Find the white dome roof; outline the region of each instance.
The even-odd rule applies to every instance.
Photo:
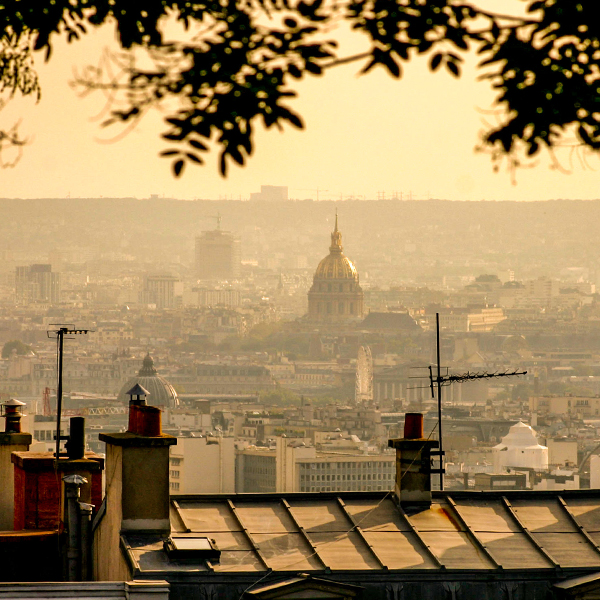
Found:
[[[502,442],[495,447],[498,448],[502,448],[507,447],[512,448],[516,447],[524,449],[525,448],[544,448],[538,443],[536,435],[532,427],[522,422],[519,422],[511,427],[508,434],[502,438]]]

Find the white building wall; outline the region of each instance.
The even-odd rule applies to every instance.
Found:
[[[600,456],[596,455],[592,455],[590,459],[590,488],[595,489],[600,489]]]
[[[170,476],[170,487],[172,492],[192,494],[199,493],[235,493],[235,450],[233,437],[218,437],[204,438],[178,438],[177,445],[171,447]]]
[[[563,466],[569,464],[572,466],[577,464],[577,440],[561,440],[547,439],[546,443],[548,447],[549,455],[549,465],[559,465]]]

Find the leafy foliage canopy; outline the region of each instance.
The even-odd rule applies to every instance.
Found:
[[[19,340],[14,340],[6,342],[3,347],[1,355],[3,359],[9,358],[14,351],[18,355],[26,355],[32,352],[32,347],[28,345]]]
[[[431,70],[444,69],[458,78],[465,54],[473,50],[480,55],[479,69],[495,91],[499,111],[496,122],[483,136],[482,145],[497,161],[507,157],[514,166],[522,155],[533,156],[542,148],[551,149],[574,138],[573,145],[596,151],[600,148],[600,54],[599,25],[593,0],[527,0],[518,4],[522,10],[514,14],[496,14],[472,3],[450,0],[147,0],[138,3],[122,0],[7,0],[0,5],[0,92],[27,94],[40,93],[30,59],[30,49],[44,51],[49,58],[54,38],[64,35],[72,42],[94,27],[113,22],[122,48],[131,52],[119,75],[106,79],[106,73],[89,69],[79,82],[86,90],[102,88],[118,93],[125,106],[113,109],[111,122],[134,123],[155,105],[168,106],[164,139],[173,145],[162,153],[171,158],[175,175],[180,175],[188,162],[201,163],[212,142],[220,149],[220,171],[225,174],[230,160],[242,165],[253,150],[253,131],[258,121],[268,128],[288,124],[302,128],[302,119],[284,103],[294,95],[293,80],[321,75],[325,69],[352,61],[362,61],[362,73],[380,65],[396,78],[401,77],[403,64],[418,55],[427,55]],[[345,23],[366,40],[367,51],[354,56],[340,56],[333,31],[338,23]],[[168,40],[165,31],[176,21],[183,32],[178,41]],[[142,53],[142,62],[133,60]]]

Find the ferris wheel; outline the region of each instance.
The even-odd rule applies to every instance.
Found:
[[[371,351],[369,346],[361,346],[358,352],[356,368],[355,393],[355,401],[357,404],[370,402],[373,398],[373,364]]]

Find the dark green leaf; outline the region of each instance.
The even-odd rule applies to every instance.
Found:
[[[436,53],[432,58],[430,62],[430,68],[432,71],[436,71],[439,67],[441,63],[443,57],[443,53]]]
[[[173,164],[173,170],[175,177],[179,177],[181,174],[183,170],[185,165],[184,161],[180,159],[180,160],[175,161]]]
[[[208,150],[207,146],[201,142],[197,140],[193,139],[191,139],[187,141],[190,145],[199,150],[206,151]]]
[[[188,152],[187,154],[186,152],[186,157],[193,162],[194,162],[197,164],[203,164],[203,160],[195,154]]]
[[[446,61],[446,67],[450,72],[453,76],[458,77],[460,76],[460,71],[458,65],[454,62],[450,61]]]

